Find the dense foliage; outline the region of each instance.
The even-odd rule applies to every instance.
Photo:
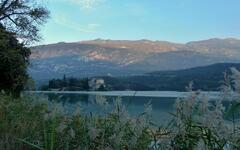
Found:
[[[0,90],[4,90],[15,95],[17,95],[24,89],[24,85],[26,82],[28,78],[27,72],[27,68],[29,63],[30,49],[19,43],[17,39],[15,38],[15,34],[11,33],[7,31],[2,27],[0,25],[0,78]]]
[[[13,94],[14,96],[18,96],[24,88],[24,84],[28,81],[27,68],[29,63],[30,49],[26,47],[26,43],[35,41],[39,39],[38,33],[39,29],[39,25],[41,25],[45,22],[48,17],[49,12],[36,1],[32,0],[0,0],[0,63],[1,61],[0,68],[0,90],[4,90],[9,93]]]
[[[200,89],[206,91],[220,91],[219,87],[223,84],[220,82],[224,80],[224,72],[230,73],[229,68],[234,67],[240,69],[240,64],[228,63],[223,63],[221,64],[216,64],[209,66],[199,67],[190,69],[173,71],[165,71],[155,72],[147,74],[137,76],[117,77],[101,77],[105,79],[107,85],[111,87],[112,90],[121,90],[150,91],[154,90],[157,91],[185,91],[185,86],[192,82],[193,84],[193,89],[196,90]]]
[[[0,0],[0,24],[5,27],[7,31],[14,32],[17,36],[19,38],[25,42],[29,42],[38,40],[39,38],[38,32],[39,30],[39,25],[41,25],[46,22],[47,19],[49,14],[48,10],[45,7],[41,6],[38,0]]]
[[[41,87],[41,90],[50,90],[55,89],[63,91],[63,90],[66,91],[88,91],[89,89],[88,79],[87,78],[85,79],[80,79],[74,78],[72,77],[68,78],[64,75],[63,79],[53,79],[49,81],[48,85],[45,85]]]
[[[29,97],[30,96],[23,97],[19,99],[15,99],[2,93],[0,96],[0,118],[2,122],[0,125],[0,149],[4,149],[8,150],[13,149],[32,149],[30,148],[45,150],[64,149],[68,150],[73,149],[147,149],[151,140],[150,132],[148,131],[149,127],[149,121],[147,118],[148,114],[144,114],[133,120],[130,118],[119,100],[116,101],[115,108],[113,112],[104,117],[96,115],[92,116],[83,116],[80,112],[80,107],[75,110],[72,115],[68,115],[64,108],[57,104],[53,104],[33,96]],[[102,98],[98,99],[103,105],[107,105]]]

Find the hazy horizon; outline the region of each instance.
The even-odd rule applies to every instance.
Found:
[[[61,42],[73,42],[100,38],[105,39],[117,40],[121,39],[136,40],[143,39],[163,41],[170,41],[176,43],[185,43],[191,41],[196,41],[214,38],[227,38],[231,37],[240,39],[240,31],[238,30],[240,23],[240,9],[238,8],[240,1],[236,0],[211,0],[199,0],[195,1],[191,0],[168,0],[170,1],[162,0],[157,1],[147,0],[142,0],[138,1],[134,0],[112,1],[108,0],[47,0],[46,7],[50,8],[51,17],[45,26],[42,28],[41,33],[43,40],[37,45]]]
[[[131,39],[133,40],[129,39],[106,39],[102,38],[90,39],[81,40],[71,41],[58,41],[51,43],[38,43],[35,45],[33,46],[48,45],[62,43],[74,43],[90,41],[101,40],[103,40],[108,41],[106,40],[115,41],[141,41],[145,40],[155,42],[167,42],[177,44],[186,44],[190,42],[193,42],[204,41],[216,39],[221,40],[232,40],[230,39],[236,40],[240,40],[240,38],[234,37],[218,38],[220,37],[214,37],[210,38],[197,40],[188,41],[184,42],[179,42],[169,41],[162,39],[164,40],[155,40],[139,38],[140,39]]]

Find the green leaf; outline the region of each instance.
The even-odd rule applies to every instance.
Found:
[[[45,149],[40,147],[40,146],[33,144],[23,139],[19,139],[17,137],[17,140],[19,140],[19,141],[24,143],[28,145],[38,149],[39,150],[45,150]]]

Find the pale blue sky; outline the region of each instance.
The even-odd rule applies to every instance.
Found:
[[[98,38],[109,39],[117,39],[136,40],[140,39],[161,40],[184,43],[190,41],[206,39],[218,37],[219,38],[224,38],[231,37],[240,38],[240,0],[47,0],[46,6],[51,10],[51,17],[46,25],[42,27],[41,34],[43,36],[43,40],[38,44],[52,43],[64,41],[69,42],[94,39]]]

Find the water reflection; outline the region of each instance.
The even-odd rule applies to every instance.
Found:
[[[122,103],[126,108],[128,110],[129,114],[133,116],[137,116],[141,114],[144,110],[144,104],[151,102],[152,106],[152,117],[155,122],[164,122],[170,119],[170,112],[173,112],[176,98],[170,97],[172,98],[166,97],[149,97],[123,96],[122,98],[121,96],[122,102]],[[96,104],[96,100],[98,96],[99,95],[78,94],[68,94],[52,93],[48,93],[50,94],[45,94],[51,102],[52,101],[56,101],[62,104],[69,112],[73,112],[77,106],[77,104],[79,104],[82,112],[85,114],[91,114],[89,113],[98,114],[103,114],[111,112],[113,109],[113,104],[117,97],[118,96],[103,96],[106,100],[108,104],[108,105],[107,109],[104,109],[100,106]]]

